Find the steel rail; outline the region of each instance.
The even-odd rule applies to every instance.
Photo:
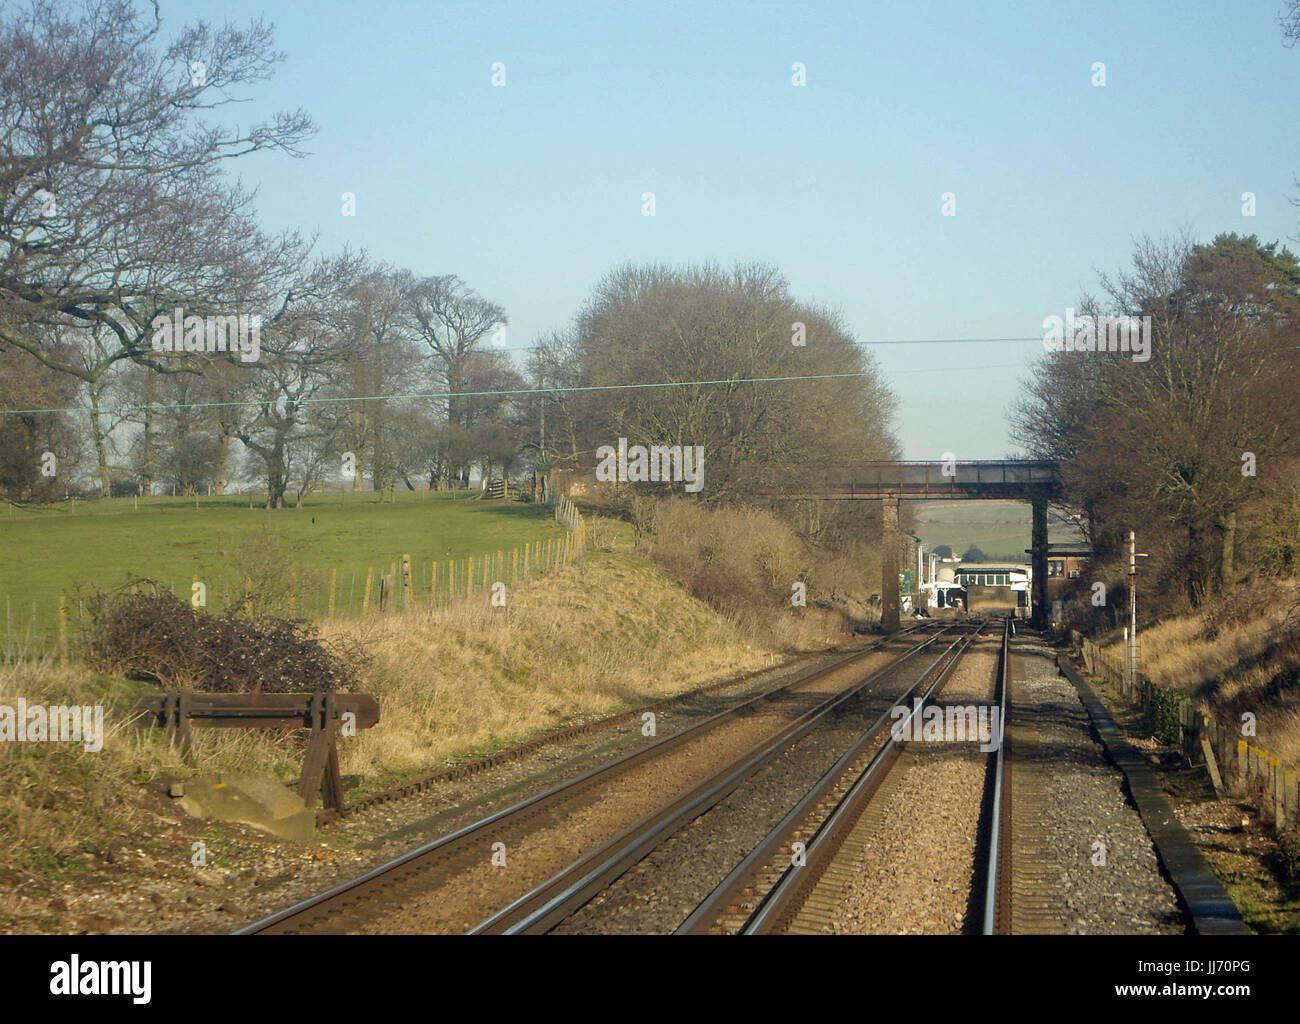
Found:
[[[804,822],[818,803],[840,783],[850,768],[879,737],[882,727],[888,719],[895,716],[895,709],[908,700],[939,663],[935,662],[920,679],[871,725],[768,834],[727,876],[676,930],[673,934],[699,934],[707,932],[720,915],[737,899],[756,874],[772,861],[796,826]]]
[[[405,877],[428,869],[434,859],[448,859],[484,831],[512,819],[528,819],[540,813],[547,805],[579,795],[583,791],[635,766],[661,756],[754,707],[830,675],[871,654],[880,652],[890,640],[928,631],[928,623],[888,637],[818,668],[812,668],[777,686],[713,714],[673,734],[584,773],[380,865],[370,871],[311,896],[235,931],[234,934],[259,934],[294,930],[295,924],[309,924],[317,918],[340,914],[345,903],[354,903],[381,894]],[[939,640],[950,627],[945,626],[900,655],[890,666],[894,667]],[[865,684],[859,683],[843,692],[855,693]]]
[[[741,934],[761,934],[773,930],[784,920],[792,917],[823,873],[866,806],[879,782],[901,751],[904,742],[898,735],[904,728],[942,688],[961,656],[978,637],[984,628],[982,623],[977,631],[964,639],[955,657],[943,666],[924,696],[920,706],[915,706],[904,720],[890,728],[888,738],[831,812],[821,823],[805,847],[803,865],[789,865],[748,918],[741,930]],[[763,843],[769,855],[778,849],[790,833],[785,829],[778,835],[775,829]],[[870,742],[865,736],[859,746],[866,746]]]
[[[1006,716],[1008,704],[1010,648],[1009,643],[1013,627],[1009,616],[1004,625],[1000,656],[998,687],[1000,708],[998,740],[992,773],[992,799],[985,879],[982,934],[991,935],[997,932],[999,903],[1004,894],[999,884],[1000,859],[1002,855],[1003,794],[1006,777]]]
[[[455,781],[522,759],[544,746],[560,743],[604,729],[615,727],[622,720],[631,717],[639,718],[647,712],[661,713],[726,689],[740,687],[751,681],[783,671],[799,670],[808,661],[844,652],[839,648],[803,654],[781,663],[720,680],[618,712],[550,731],[497,752],[447,766],[376,792],[349,800],[344,808],[319,808],[316,813],[317,827],[327,826],[379,805],[400,801],[419,794],[439,783]],[[893,635],[897,638],[917,632],[922,627],[914,625]],[[854,654],[880,646],[878,642],[870,647],[849,652]]]
[[[685,824],[711,809],[738,788],[742,783],[813,729],[826,717],[880,679],[897,671],[901,665],[943,635],[939,633],[934,637],[788,724],[781,732],[760,742],[686,793],[665,804],[470,930],[469,934],[518,934],[546,932],[576,911]],[[922,681],[954,647],[967,640],[961,635],[921,676]],[[910,696],[920,681],[906,691]]]

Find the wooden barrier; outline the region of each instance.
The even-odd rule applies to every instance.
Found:
[[[309,809],[314,807],[319,792],[326,808],[343,811],[344,805],[336,742],[345,715],[352,715],[348,723],[358,729],[373,727],[379,720],[379,703],[373,696],[327,692],[291,693],[225,694],[184,692],[147,695],[136,701],[137,725],[164,727],[170,742],[179,742],[182,757],[190,760],[192,728],[306,728],[311,730],[298,792]]]

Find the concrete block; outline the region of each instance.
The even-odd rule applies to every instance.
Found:
[[[200,776],[185,782],[183,792],[177,802],[189,815],[243,823],[290,841],[305,842],[313,837],[315,825],[315,812],[307,808],[298,794],[265,775],[254,773],[223,773]]]

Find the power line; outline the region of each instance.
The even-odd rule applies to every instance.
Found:
[[[291,404],[299,406],[375,401],[429,400],[480,397],[495,397],[680,387],[793,382],[871,377],[879,376],[874,370],[849,373],[758,378],[737,378],[659,382],[632,384],[558,386],[554,387],[460,392],[418,392],[394,395],[334,396],[296,400]],[[175,403],[152,403],[144,405],[124,405],[100,409],[101,414],[110,413],[189,409],[254,407],[275,405],[280,402],[255,399],[229,402]],[[1,409],[0,415],[32,415],[86,412],[83,407],[37,409]]]
[[[701,380],[592,386],[577,386],[467,392],[419,392],[407,394],[313,398],[306,398],[293,403],[298,406],[374,401],[429,400],[480,397],[504,397],[577,392],[734,384],[794,382],[879,376],[874,370],[853,373],[780,377]],[[175,403],[153,403],[142,405],[122,405],[101,409],[102,414],[187,409],[254,407],[277,403],[255,399],[231,402]],[[863,345],[959,344],[1041,341],[1041,337],[1027,338],[908,339],[856,342]],[[0,409],[0,415],[78,414],[87,410],[81,407]],[[1003,365],[955,368],[943,367],[926,367],[892,371],[896,374],[908,373],[947,372],[998,369],[1019,369],[1017,365]],[[494,347],[492,351],[546,351],[535,347]]]
[[[853,344],[861,346],[929,345],[950,344],[973,344],[1042,342],[1044,336],[1040,335],[1025,337],[955,338],[897,339],[871,340],[854,340]],[[478,351],[515,352],[528,352],[551,351],[547,348],[536,346],[500,346],[490,345]]]

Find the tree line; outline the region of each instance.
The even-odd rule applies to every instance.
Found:
[[[259,151],[299,160],[316,127],[304,110],[281,112],[242,130],[225,124],[224,115],[285,60],[265,22],[215,28],[199,22],[164,40],[160,12],[123,0],[91,5],[36,2],[0,18],[0,326],[0,492],[15,500],[173,491],[225,493],[252,471],[264,482],[268,507],[279,508],[326,482],[361,488],[465,486],[473,469],[487,478],[561,466],[589,471],[598,448],[628,436],[634,443],[706,445],[709,501],[790,485],[802,465],[896,455],[889,424],[894,399],[835,312],[797,301],[777,269],[765,265],[618,268],[601,281],[568,327],[539,339],[518,363],[503,346],[508,312],[453,273],[425,275],[362,252],[325,253],[300,230],[268,231],[259,224],[252,195],[230,171]],[[257,324],[254,349],[220,343],[239,321]],[[811,534],[829,531],[836,516],[809,506],[799,512]],[[176,322],[160,346],[160,319]]]
[[[1068,507],[1082,511],[1081,526],[1101,559],[1127,559],[1128,533],[1133,529],[1147,558],[1139,571],[1151,582],[1152,612],[1178,605],[1199,605],[1215,593],[1244,581],[1296,575],[1300,570],[1300,407],[1295,398],[1300,374],[1300,262],[1286,246],[1236,234],[1221,234],[1206,244],[1185,237],[1137,243],[1130,269],[1102,277],[1102,294],[1081,300],[1081,315],[1150,317],[1150,358],[1145,362],[1111,351],[1051,351],[1041,357],[1015,415],[1018,436],[1031,456],[1061,460]]]

